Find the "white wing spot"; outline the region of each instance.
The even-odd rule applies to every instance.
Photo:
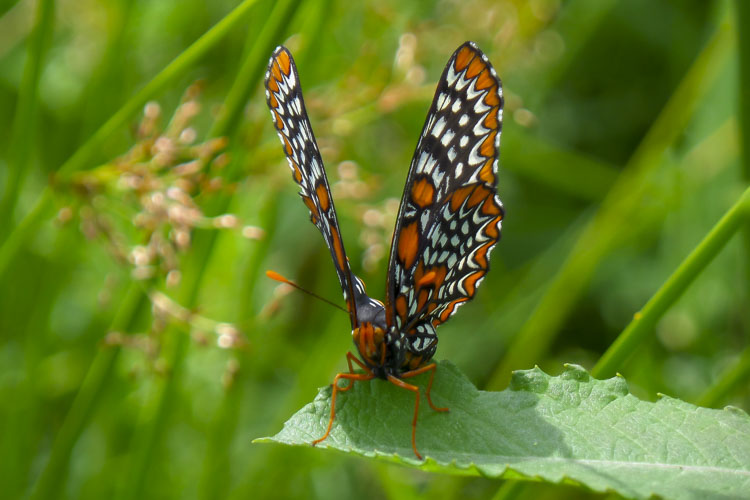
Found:
[[[441,93],[439,98],[438,100],[438,104],[437,109],[439,110],[443,110],[448,104],[448,95],[445,93]]]
[[[460,162],[456,165],[455,172],[455,178],[459,178],[460,177],[462,173],[463,167],[464,166],[462,162]]]
[[[432,130],[432,135],[437,138],[441,135],[445,127],[446,123],[445,117],[441,117],[434,126]]]
[[[455,134],[454,130],[448,129],[443,136],[441,142],[444,146],[448,146],[448,145],[451,141],[455,135]]]

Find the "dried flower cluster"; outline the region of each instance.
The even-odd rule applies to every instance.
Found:
[[[61,209],[58,214],[59,222],[68,222],[77,213],[83,233],[88,237],[102,239],[117,260],[130,267],[133,279],[146,281],[147,290],[164,283],[167,288],[177,287],[181,280],[180,255],[190,250],[194,229],[199,228],[238,229],[245,238],[260,239],[264,232],[255,226],[243,226],[237,216],[230,214],[209,217],[204,214],[198,201],[232,188],[222,178],[222,170],[229,161],[225,152],[226,139],[220,138],[197,143],[197,134],[191,123],[200,110],[197,84],[189,88],[175,112],[163,129],[159,126],[162,116],[161,107],[154,102],[146,104],[143,117],[136,130],[136,143],[126,154],[106,164],[73,177],[70,181],[72,191],[79,194],[76,203]],[[215,335],[218,347],[227,348],[243,345],[243,339],[237,327],[204,318],[185,308],[161,292],[149,291],[154,319],[150,329],[154,332],[162,330],[167,322],[175,320],[189,325],[195,339],[202,340],[208,331]],[[159,350],[148,342],[112,333],[106,341],[138,348],[150,356]]]

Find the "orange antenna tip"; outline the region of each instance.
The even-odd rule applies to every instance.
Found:
[[[273,280],[285,283],[290,283],[290,280],[287,279],[283,276],[276,272],[272,270],[266,270],[266,273],[267,277]]]
[[[302,287],[278,273],[272,270],[266,270],[266,274],[269,278],[289,285],[301,291],[333,306],[347,313],[350,313],[345,309],[329,300],[322,297],[317,294],[306,289]]]

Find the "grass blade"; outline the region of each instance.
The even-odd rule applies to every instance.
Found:
[[[743,223],[747,221],[750,205],[750,188],[748,188],[734,205],[721,219],[662,286],[607,350],[593,369],[591,374],[597,377],[606,377],[614,375],[623,362],[632,354],[651,331],[661,317],[682,294],[703,269],[709,264]]]
[[[31,498],[35,499],[57,498],[64,483],[70,457],[74,446],[96,407],[104,389],[111,377],[120,351],[120,347],[101,347],[92,363],[55,440],[49,457],[34,487]],[[140,311],[144,310],[148,301],[139,284],[132,282],[112,323],[110,331],[129,332],[140,316]]]
[[[13,215],[25,175],[29,168],[33,141],[36,136],[35,125],[38,103],[39,78],[42,70],[45,53],[54,28],[54,0],[40,0],[37,5],[36,22],[30,37],[27,57],[12,128],[12,132],[10,161],[4,194],[0,206],[0,241],[4,240],[5,233],[11,225],[13,220]]]

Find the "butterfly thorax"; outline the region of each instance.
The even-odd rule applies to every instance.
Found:
[[[363,294],[359,298],[357,310],[357,325],[352,331],[352,339],[361,358],[377,377],[385,379],[388,375],[399,376],[405,372],[416,369],[425,364],[431,359],[436,347],[437,337],[433,336],[428,346],[416,330],[407,334],[392,325],[387,324],[384,304],[379,301],[370,298]],[[419,349],[419,344],[425,344],[425,348]]]
[[[355,319],[356,323],[352,329],[352,339],[362,361],[380,378],[386,378],[389,374],[393,375],[397,374],[403,357],[399,349],[394,349],[398,344],[394,336],[394,332],[390,331],[385,319],[385,308],[382,303],[367,296],[363,287],[358,287],[355,300],[357,312]],[[362,282],[357,277],[355,282]]]

